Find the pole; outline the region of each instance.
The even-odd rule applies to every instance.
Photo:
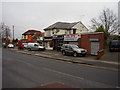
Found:
[[[13,26],[13,42],[14,40],[14,24]]]

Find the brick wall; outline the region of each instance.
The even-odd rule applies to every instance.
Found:
[[[98,50],[104,49],[104,34],[102,33],[98,33],[96,34],[82,34],[81,37],[80,39],[79,37],[78,44],[81,48],[87,49],[88,52],[86,53],[90,54],[91,50],[91,43],[90,39],[97,38],[101,41],[99,42],[100,44],[100,49]]]

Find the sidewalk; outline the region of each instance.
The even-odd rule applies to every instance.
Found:
[[[22,53],[30,55],[33,55],[47,58],[59,60],[64,61],[75,63],[81,64],[82,65],[83,64],[89,66],[96,67],[100,67],[106,69],[106,68],[112,70],[117,70],[118,69],[118,65],[120,65],[120,63],[118,63],[116,59],[116,61],[108,61],[108,59],[96,60],[95,61],[96,56],[92,56],[88,55],[85,57],[79,57],[67,56],[63,56],[60,51],[47,50],[43,51],[31,51],[25,50],[11,49],[11,50]]]

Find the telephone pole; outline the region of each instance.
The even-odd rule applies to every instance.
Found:
[[[13,41],[14,39],[14,24],[13,26]]]

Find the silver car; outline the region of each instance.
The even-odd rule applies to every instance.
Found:
[[[80,48],[76,45],[72,44],[64,44],[61,48],[62,53],[63,55],[70,54],[74,56],[75,57],[80,56],[78,55],[86,56],[87,52],[87,50],[82,48]]]
[[[27,48],[29,50],[45,50],[45,47],[41,45],[38,43],[28,43]]]

